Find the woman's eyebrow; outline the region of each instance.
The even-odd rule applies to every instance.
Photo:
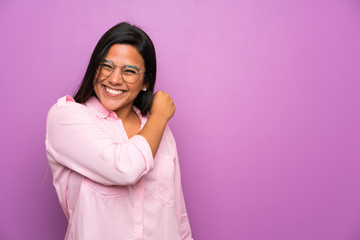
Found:
[[[102,60],[104,61],[118,66],[125,66],[139,70],[141,69],[138,67],[139,66],[129,64],[119,65],[116,64],[110,60],[106,59]]]
[[[125,66],[139,70],[139,68],[137,66],[133,65],[126,65],[128,64],[124,65]]]
[[[110,60],[106,59],[102,60],[109,63],[113,63],[112,64],[114,63]]]

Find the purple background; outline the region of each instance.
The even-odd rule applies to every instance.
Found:
[[[177,111],[170,124],[177,141],[182,170],[182,179],[187,208],[195,240],[243,239],[248,240],[360,240],[360,92],[360,2],[355,0],[293,1],[280,0],[212,1],[189,0],[177,1],[70,1],[37,1],[0,0],[1,117],[0,218],[0,239],[35,239],[40,240],[63,239],[66,228],[66,221],[59,204],[53,187],[45,153],[44,139],[46,114],[51,105],[61,96],[73,93],[82,77],[95,44],[103,33],[118,22],[126,20],[143,28],[152,38],[157,50],[159,72],[157,88],[169,92],[177,104]]]

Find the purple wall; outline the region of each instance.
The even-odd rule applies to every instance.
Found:
[[[293,1],[280,0],[212,1],[189,0],[177,1],[94,1],[37,1],[0,0],[1,125],[0,213],[0,240],[20,239],[55,240],[64,238],[66,223],[52,185],[50,172],[44,177],[47,167],[44,142],[45,120],[48,109],[60,96],[73,93],[81,78],[97,40],[108,28],[121,21],[126,20],[138,25],[148,32],[156,45],[159,65],[158,88],[171,93],[177,106],[177,111],[170,123],[177,141],[182,170],[184,193],[195,240],[221,240],[226,239],[265,240],[360,240],[360,82],[360,2],[355,0]]]

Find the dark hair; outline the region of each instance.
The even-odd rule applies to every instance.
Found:
[[[128,44],[136,48],[142,57],[145,65],[144,84],[148,84],[147,91],[140,91],[140,92],[134,101],[134,105],[140,110],[143,116],[147,115],[150,109],[153,97],[153,93],[156,77],[156,56],[154,47],[152,42],[148,35],[142,30],[136,26],[125,22],[122,22],[109,29],[101,38],[94,49],[85,74],[81,83],[74,97],[74,100],[79,103],[84,103],[91,97],[96,95],[94,89],[94,79],[96,74],[96,70],[100,63],[105,57],[112,45],[117,44]]]

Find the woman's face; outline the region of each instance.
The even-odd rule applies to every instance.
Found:
[[[115,111],[118,115],[123,111],[129,111],[131,108],[135,99],[141,90],[145,88],[143,81],[143,73],[141,73],[138,80],[133,83],[128,83],[123,80],[120,67],[115,67],[115,70],[107,77],[95,75],[94,90],[99,100],[106,109],[110,111]],[[110,61],[116,65],[122,66],[125,65],[129,65],[137,67],[141,72],[145,72],[144,61],[142,57],[136,49],[135,47],[125,44],[114,44],[109,50],[104,60]]]

